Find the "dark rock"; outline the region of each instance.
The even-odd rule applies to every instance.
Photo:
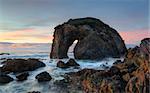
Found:
[[[8,72],[6,73],[12,72],[17,73],[17,72],[32,71],[41,67],[44,67],[45,65],[45,64],[37,59],[26,59],[28,60],[22,59],[11,59],[7,60],[3,62],[4,64],[1,69],[2,72]]]
[[[150,44],[150,41],[149,41],[142,45],[142,46],[129,49],[123,62],[120,61],[115,64],[108,70],[101,70],[87,69],[83,69],[77,72],[73,72],[67,73],[67,75],[63,78],[65,78],[62,82],[67,81],[65,85],[69,91],[73,89],[79,90],[78,89],[79,86],[83,92],[84,91],[86,93],[149,93],[149,88],[150,72],[149,74],[150,68],[150,62],[148,57],[147,59],[147,55],[150,55],[150,53],[146,51],[145,52],[143,51],[144,47],[146,47],[149,42]],[[57,84],[58,86],[60,85],[58,84]],[[62,83],[61,81],[60,84]]]
[[[33,91],[31,92],[27,92],[30,93],[42,93],[38,91]]]
[[[66,64],[62,61],[58,61],[57,63],[57,67],[62,68],[67,68]]]
[[[62,61],[58,61],[57,66],[58,67],[63,68],[67,68],[71,67],[80,66],[75,60],[71,58],[72,59],[68,59],[70,60],[66,63],[65,63]]]
[[[80,66],[75,60],[71,58],[72,59],[68,59],[70,60],[65,64],[68,66]]]
[[[130,73],[134,71],[139,67],[135,66],[137,65],[133,63],[127,67],[128,69],[129,74]]]
[[[10,75],[4,74],[1,73],[0,76],[0,84],[3,84],[8,83],[14,80],[14,79],[9,76]]]
[[[0,53],[0,55],[11,55],[8,53]]]
[[[120,57],[126,53],[126,48],[124,42],[116,30],[110,27],[98,19],[89,17],[85,18],[73,19],[65,23],[56,27],[55,28],[54,37],[51,51],[50,56],[50,58],[68,58],[67,53],[69,48],[73,43],[76,40],[78,40],[73,52],[76,59],[101,59],[107,57]]]
[[[150,38],[146,38],[142,40],[140,46],[141,51],[148,55],[150,54]]]
[[[118,64],[123,62],[121,60],[117,60],[112,64]]]
[[[6,58],[1,58],[0,60],[6,60]]]
[[[23,81],[28,79],[26,78],[30,75],[29,74],[28,72],[23,72],[25,73],[21,73],[16,76],[16,77],[18,80],[19,81]]]
[[[110,67],[104,64],[103,64],[99,66],[105,70],[109,68]]]
[[[119,68],[118,68],[114,66],[112,66],[109,71],[111,73],[114,75],[117,74],[121,73],[120,72]]]
[[[38,81],[39,82],[49,81],[53,78],[49,75],[49,73],[45,71],[46,72],[43,72],[39,74],[35,77]]]

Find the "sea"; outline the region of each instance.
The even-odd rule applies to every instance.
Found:
[[[30,75],[27,80],[20,82],[16,81],[16,78],[14,74],[12,73],[8,74],[15,79],[11,82],[7,84],[4,84],[0,85],[0,93],[26,93],[32,91],[39,91],[42,93],[61,93],[54,84],[55,81],[64,79],[63,76],[66,73],[72,72],[76,72],[82,69],[86,68],[90,68],[100,70],[107,69],[104,67],[111,67],[115,61],[119,59],[122,60],[124,59],[122,58],[106,58],[102,60],[76,60],[76,62],[81,66],[77,68],[71,67],[72,68],[63,69],[56,67],[57,63],[60,59],[50,59],[49,54],[50,56],[51,45],[53,44],[49,43],[12,43],[2,42],[4,43],[0,43],[0,53],[8,53],[11,55],[0,55],[0,59],[6,58],[20,58],[25,59],[32,58],[36,58],[45,63],[47,67],[43,67],[36,70],[32,71],[29,72]],[[38,82],[35,78],[35,76],[44,71],[46,71],[51,75],[53,79],[49,82],[38,83]],[[68,53],[69,58],[74,58],[73,50],[75,45],[75,43],[69,48]],[[127,45],[126,44],[127,48],[133,47],[136,45]],[[64,59],[61,61],[67,62],[68,60],[69,59]],[[0,66],[2,66],[1,62],[5,61],[4,60],[0,60]]]

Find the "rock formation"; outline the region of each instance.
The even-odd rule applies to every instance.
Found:
[[[14,80],[13,78],[6,74],[0,73],[0,84],[5,84],[10,82]]]
[[[148,51],[150,48],[150,38],[146,38],[148,39],[143,39],[141,45],[140,43],[140,47],[137,46],[137,47],[130,49],[128,49],[128,53],[127,53],[125,58],[122,63],[119,59],[109,70],[103,70],[85,69],[81,70],[77,72],[73,72],[69,73],[64,77],[66,78],[59,83],[64,84],[67,87],[69,86],[69,90],[68,88],[64,91],[77,90],[81,90],[85,92],[86,93],[149,93],[150,91],[150,62],[149,58],[150,53]],[[58,80],[57,83],[59,86]]]
[[[23,72],[25,73],[21,73],[17,75],[16,74],[17,81],[23,81],[28,79],[26,78],[30,75],[29,74],[28,72]]]
[[[74,67],[80,66],[75,60],[71,58],[72,59],[69,59],[67,63],[66,63],[62,61],[58,61],[57,63],[57,67],[61,68],[65,68]]]
[[[78,41],[74,49],[74,55],[76,59],[101,59],[107,57],[119,57],[125,54],[126,52],[126,48],[124,42],[116,30],[110,27],[109,26],[98,19],[89,17],[86,18],[72,19],[71,19],[67,22],[61,25],[59,25],[56,27],[55,28],[54,37],[51,51],[50,56],[50,58],[68,58],[67,53],[69,48],[73,43],[75,40],[79,40]]]
[[[45,64],[37,59],[32,59],[30,58],[26,60],[24,59],[6,59],[8,60],[1,62],[4,64],[0,69],[2,73],[10,73],[11,72],[16,73],[20,73],[26,71],[32,71],[41,67],[44,67],[45,65]]]
[[[35,77],[38,81],[39,82],[50,81],[52,78],[48,72],[44,71],[45,72],[42,72]]]

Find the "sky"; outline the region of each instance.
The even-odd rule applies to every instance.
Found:
[[[150,37],[149,26],[149,20],[150,22],[149,14],[150,12],[149,7],[149,0],[0,0],[0,42],[4,42],[25,43],[52,43],[54,28],[54,27],[67,21],[70,19],[88,17],[94,17],[99,19],[105,23],[116,29],[124,40],[126,44],[138,44],[142,38]]]

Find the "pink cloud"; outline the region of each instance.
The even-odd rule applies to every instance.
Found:
[[[140,30],[131,31],[127,31],[119,32],[119,33],[124,40],[126,44],[136,44],[140,42],[143,38],[147,38],[150,37],[150,33],[148,29],[138,29]]]

